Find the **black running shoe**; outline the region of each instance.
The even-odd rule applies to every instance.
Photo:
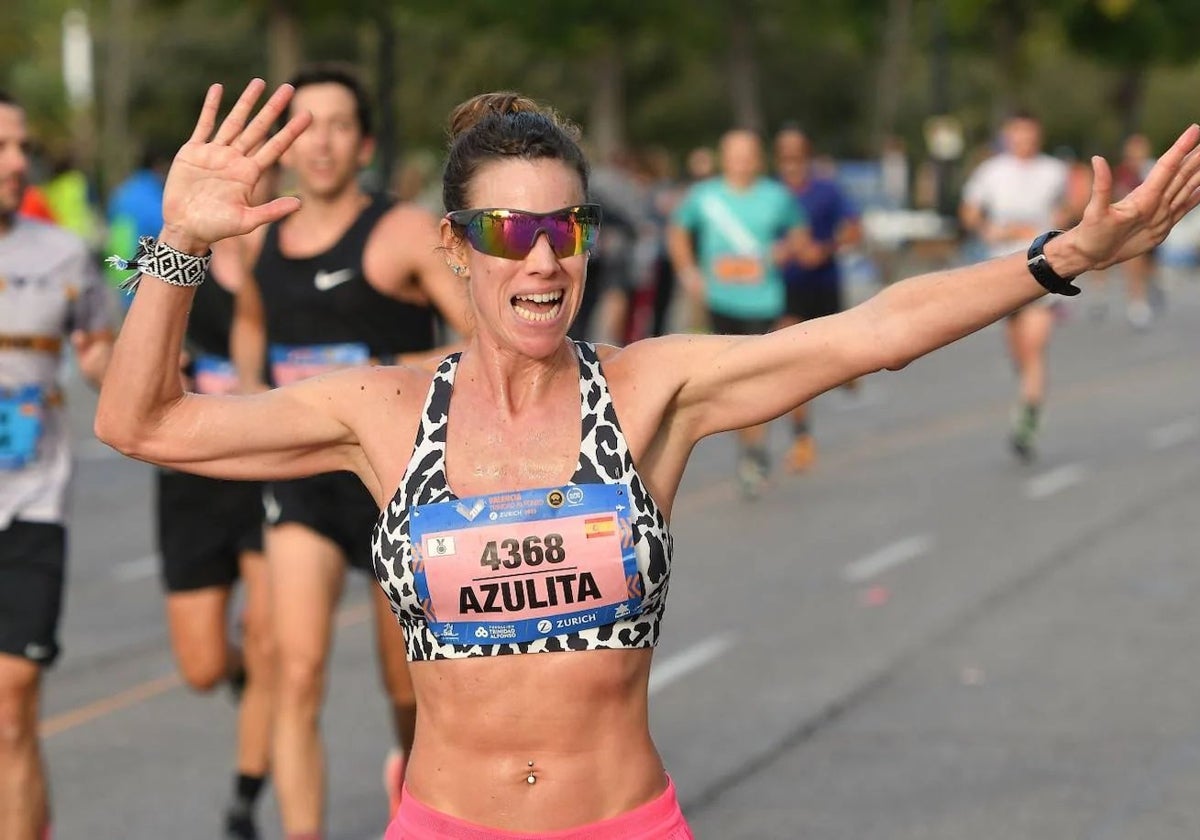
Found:
[[[235,801],[228,808],[225,815],[225,827],[224,840],[259,840],[260,836],[254,821],[252,810],[246,803]]]

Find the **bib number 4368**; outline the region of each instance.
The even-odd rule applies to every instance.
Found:
[[[522,541],[512,538],[490,541],[486,544],[479,565],[498,571],[501,567],[515,569],[524,565],[535,567],[543,563],[556,564],[565,561],[565,552],[562,534],[550,533],[543,538],[533,535],[527,537]]]

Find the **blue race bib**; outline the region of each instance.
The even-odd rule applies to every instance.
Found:
[[[0,470],[17,470],[23,468],[36,459],[39,442],[42,434],[45,397],[43,389],[35,384],[11,389],[0,389]]]

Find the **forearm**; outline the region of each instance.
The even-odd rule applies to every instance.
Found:
[[[1028,270],[1025,254],[1015,254],[960,268],[919,276],[890,286],[866,304],[877,327],[875,331],[880,338],[881,367],[899,369],[915,359],[980,329],[1046,294]],[[1045,252],[1051,266],[1062,277],[1076,276],[1092,268],[1076,250],[1069,233],[1045,244]]]
[[[188,315],[194,295],[194,289],[168,285],[151,276],[143,278],[112,351],[100,392],[95,422],[96,437],[123,451],[130,451],[159,426],[170,407],[184,397],[180,373],[181,355]]]

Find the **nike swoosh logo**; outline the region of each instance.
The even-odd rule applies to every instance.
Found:
[[[332,289],[339,285],[352,279],[354,275],[354,269],[347,268],[331,272],[321,270],[316,273],[314,280],[314,284],[317,290],[324,292]]]

